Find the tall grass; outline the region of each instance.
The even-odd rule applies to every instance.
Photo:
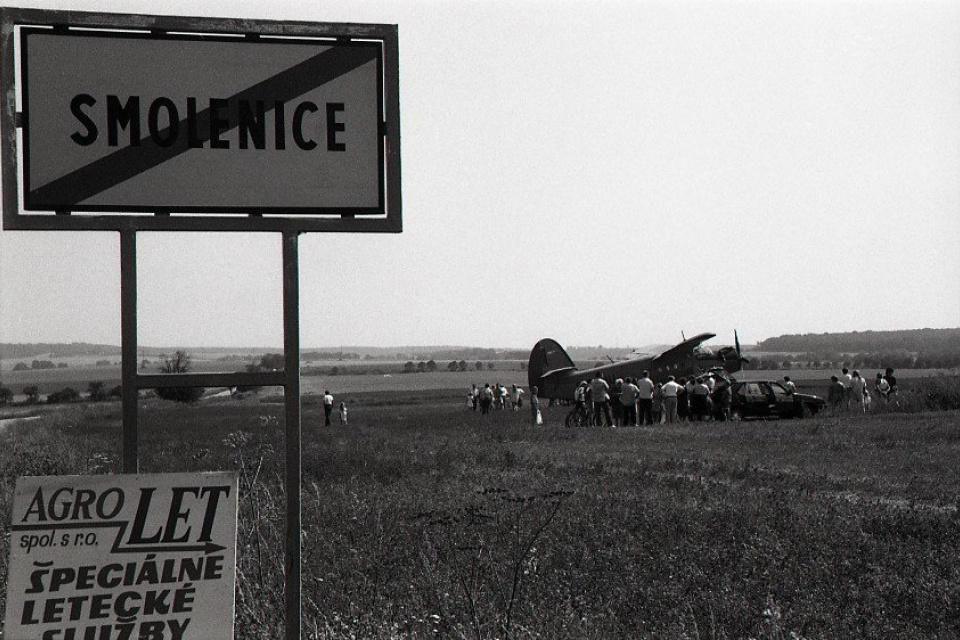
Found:
[[[457,392],[434,398],[376,395],[352,398],[350,427],[321,428],[320,406],[310,399],[304,407],[303,508],[304,627],[308,638],[943,638],[960,638],[960,523],[958,515],[960,412],[829,416],[803,421],[698,424],[651,428],[566,430],[560,426],[565,408],[545,408],[546,428],[526,427],[526,415],[502,412],[483,417],[463,409]],[[143,471],[238,470],[241,478],[236,622],[237,638],[278,638],[282,630],[284,512],[282,406],[223,402],[191,408],[152,403],[141,415]],[[93,473],[118,471],[119,416],[109,406],[66,411],[0,435],[0,465],[4,472],[0,503],[8,514],[14,476],[21,473]]]

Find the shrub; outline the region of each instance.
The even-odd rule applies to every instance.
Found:
[[[105,390],[105,384],[101,381],[91,381],[88,386],[88,394],[91,401],[97,402],[105,400],[107,396]]]
[[[200,399],[205,391],[204,387],[166,387],[156,389],[156,395],[162,399],[185,403],[193,403]],[[161,373],[185,373],[189,371],[192,365],[190,357],[185,351],[178,351],[170,358],[165,358],[159,369]]]
[[[75,402],[80,399],[80,393],[75,389],[68,386],[59,391],[49,394],[47,398],[47,404],[57,404]]]

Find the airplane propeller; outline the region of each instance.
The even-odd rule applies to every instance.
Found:
[[[749,362],[749,360],[743,357],[742,354],[737,331],[735,328],[735,346],[737,355],[739,360],[744,363]]]

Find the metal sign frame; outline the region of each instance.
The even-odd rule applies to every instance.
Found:
[[[400,233],[402,229],[400,157],[398,33],[396,25],[341,23],[322,23],[117,14],[8,8],[0,8],[0,154],[2,158],[2,202],[4,229],[12,230],[271,231]],[[237,42],[240,35],[245,40],[281,43],[332,41],[339,44],[380,45],[383,73],[381,139],[381,211],[368,209],[324,208],[295,210],[234,207],[141,206],[111,208],[83,205],[41,213],[24,213],[22,189],[27,178],[23,166],[21,132],[30,113],[17,110],[17,53],[15,45],[19,30],[37,34],[39,28],[55,33],[76,35],[107,34],[157,40],[232,37],[225,41]]]
[[[123,473],[138,474],[138,390],[171,387],[283,386],[285,402],[285,486],[286,499],[285,570],[285,640],[300,640],[302,632],[301,575],[301,437],[299,291],[299,234],[304,232],[401,233],[400,142],[398,36],[397,25],[294,22],[98,13],[0,7],[0,171],[4,230],[118,231],[120,241],[123,451]],[[275,37],[329,38],[382,42],[383,57],[383,157],[385,177],[385,215],[378,218],[347,213],[320,217],[253,212],[246,214],[175,215],[173,211],[79,216],[69,211],[34,214],[21,214],[19,130],[25,119],[17,110],[15,42],[18,28],[45,27],[64,33],[71,29],[132,30],[159,37],[170,32],[241,35],[248,39]],[[280,372],[226,373],[138,374],[137,367],[137,283],[136,232],[141,231],[265,231],[281,233],[283,265],[284,370]]]

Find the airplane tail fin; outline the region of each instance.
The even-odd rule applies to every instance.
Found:
[[[528,383],[530,387],[535,386],[543,387],[542,379],[556,372],[576,369],[574,362],[560,345],[555,340],[547,338],[538,341],[531,351],[528,363]]]

